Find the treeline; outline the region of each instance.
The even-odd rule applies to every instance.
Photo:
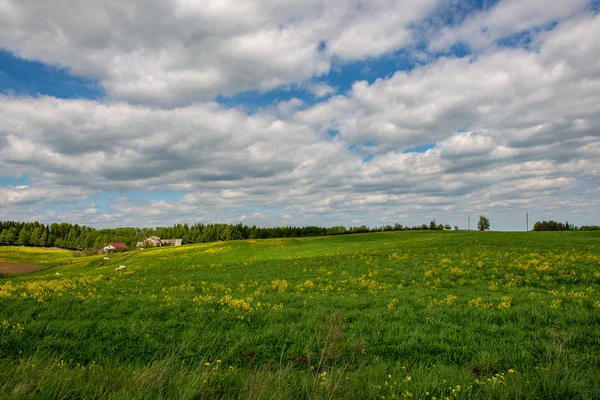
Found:
[[[535,223],[533,227],[533,231],[557,231],[576,230],[577,228],[569,224],[568,221],[565,223],[550,220],[548,221],[539,221]]]
[[[223,224],[178,224],[171,227],[143,228],[135,228],[131,227],[108,229],[98,229],[66,223],[55,223],[47,225],[37,222],[0,221],[0,245],[55,247],[70,249],[95,249],[100,248],[111,242],[120,242],[132,247],[149,236],[156,236],[166,239],[183,239],[184,244],[246,239],[261,239],[318,236],[360,233],[388,230],[384,227],[371,229],[365,226],[347,228],[342,226],[337,226],[328,228],[315,226],[262,228],[255,226]],[[398,229],[399,225],[394,226],[391,230]]]
[[[551,220],[547,221],[539,221],[535,223],[533,227],[533,231],[558,231],[579,230],[583,231],[600,230],[600,227],[594,225],[577,227],[577,226],[570,224],[566,221],[565,223],[564,223]]]
[[[187,244],[246,239],[260,239],[302,237],[405,230],[451,230],[451,226],[447,224],[437,224],[434,220],[428,224],[405,226],[398,223],[374,228],[370,228],[365,225],[347,228],[343,226],[325,227],[312,226],[298,227],[287,226],[268,228],[261,228],[256,226],[225,224],[177,224],[170,227],[144,228],[129,227],[106,229],[98,229],[66,223],[43,224],[39,222],[0,221],[0,245],[9,246],[13,245],[20,246],[56,247],[70,249],[98,249],[111,242],[120,242],[133,247],[139,242],[150,236],[156,236],[166,239],[183,239],[183,243]],[[549,220],[534,223],[533,231],[590,230],[600,230],[599,226],[583,226],[579,228],[573,225]],[[454,225],[453,230],[459,230]]]
[[[600,230],[600,226],[596,225],[590,225],[588,226],[584,225],[579,228],[579,230],[584,231],[596,231]]]
[[[56,247],[72,249],[101,247],[110,242],[122,242],[129,245],[134,244],[135,238],[143,236],[143,230],[135,228],[125,228],[105,229],[97,230],[93,228],[65,223],[54,223],[50,225],[45,225],[39,222],[32,222],[0,221],[0,245],[8,245],[50,247]]]

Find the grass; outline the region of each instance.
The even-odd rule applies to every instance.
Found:
[[[0,263],[31,264],[38,265],[44,267],[53,267],[76,261],[72,251],[66,250],[48,249],[25,247],[0,246]],[[89,261],[87,259],[86,265]]]
[[[0,247],[0,259],[54,266],[39,272],[0,280],[0,398],[111,398],[115,399],[312,398],[440,398],[600,398],[600,377],[600,235],[596,232],[485,233],[473,232],[388,232],[382,233],[313,238],[226,242],[120,253],[100,267],[102,256],[78,257],[63,252],[50,255],[42,250]],[[127,269],[114,271],[121,264]]]

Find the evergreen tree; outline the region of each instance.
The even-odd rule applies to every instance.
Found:
[[[20,231],[18,235],[17,243],[16,244],[21,246],[25,246],[29,245],[29,233],[25,225],[23,223],[23,226]]]

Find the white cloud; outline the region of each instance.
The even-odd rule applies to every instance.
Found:
[[[0,186],[0,205],[9,211],[13,207],[21,207],[28,208],[32,206],[37,207],[76,201],[85,200],[87,197],[84,190],[73,187],[50,187],[28,186],[23,185],[14,187],[6,186]],[[11,214],[6,213],[4,219]]]
[[[286,101],[281,101],[276,103],[275,106],[277,113],[280,117],[287,118],[290,116],[303,106],[304,102],[297,98],[293,98]]]
[[[502,138],[499,143],[508,143],[518,147],[542,142],[551,143],[563,139],[597,135],[600,111],[600,63],[595,55],[600,53],[600,43],[593,38],[600,33],[599,16],[580,19],[576,22],[562,25],[540,38],[540,51],[535,53],[519,49],[504,49],[480,55],[477,59],[466,58],[442,58],[426,66],[407,72],[396,72],[390,79],[379,79],[370,85],[365,81],[355,82],[348,96],[337,96],[295,115],[296,122],[311,124],[316,129],[336,129],[344,140],[357,145],[372,140],[382,149],[401,149],[443,140],[450,134],[466,127],[477,129],[488,128],[489,132]],[[567,50],[566,36],[573,45],[573,49]]]
[[[313,93],[317,98],[322,98],[335,93],[337,89],[333,87],[323,83],[312,83],[314,84],[309,84],[308,87],[309,91]]]
[[[411,41],[410,25],[426,17],[440,1],[433,0],[415,2],[386,0],[368,1],[338,0],[333,1],[313,0],[299,2],[281,1],[230,1],[154,0],[150,1],[86,0],[76,3],[65,0],[44,0],[28,1],[8,0],[0,3],[0,47],[10,50],[20,57],[68,68],[72,73],[98,81],[112,97],[138,103],[165,105],[184,105],[191,101],[212,99],[217,93],[227,95],[250,89],[268,90],[287,83],[302,81],[328,72],[334,57],[344,62],[376,56],[399,49]]]
[[[449,138],[437,143],[436,147],[442,151],[443,156],[448,157],[457,157],[464,158],[484,155],[488,155],[497,148],[497,145],[491,137],[485,134],[479,134],[472,132],[467,132],[452,136]]]
[[[587,8],[590,2],[589,0],[505,0],[497,3],[494,7],[469,15],[458,26],[444,27],[439,31],[433,32],[429,46],[432,50],[446,50],[455,43],[466,43],[478,50],[486,48],[497,40],[519,33],[560,21],[579,14]]]
[[[600,183],[600,46],[600,16],[577,16],[536,37],[537,50],[488,48],[475,58],[442,58],[421,67],[372,82],[355,82],[349,92],[328,97],[325,101],[310,106],[298,99],[277,102],[249,116],[238,108],[225,108],[213,102],[199,102],[173,109],[160,109],[111,100],[99,101],[0,96],[0,173],[17,177],[25,169],[31,181],[27,188],[0,186],[0,218],[78,221],[98,225],[156,225],[187,221],[256,223],[262,225],[296,224],[376,224],[384,221],[420,224],[437,217],[462,227],[468,215],[489,214],[495,228],[515,228],[524,209],[539,218],[567,219],[586,224],[600,205],[597,194]],[[255,32],[256,3],[240,3],[238,12],[248,20],[233,14],[231,23],[205,28],[210,32],[237,32],[239,27]],[[267,56],[271,47],[287,36],[283,31],[273,37],[259,29],[260,41],[250,34],[238,57]],[[157,74],[185,70],[189,56],[178,63],[160,51],[140,55],[143,68],[157,68]],[[101,192],[125,192],[134,190],[156,194],[157,200],[135,200],[125,195],[104,206],[94,197]],[[355,11],[321,11],[306,20],[285,23],[280,29],[303,29],[332,13],[351,21]],[[179,12],[192,20],[206,14],[216,18],[225,11],[218,4],[197,10],[196,3],[187,2]],[[279,18],[306,13],[313,3],[301,3],[269,11]],[[105,50],[114,39],[83,36],[78,40]],[[405,149],[435,141],[436,146],[424,153],[402,153]],[[180,199],[159,199],[165,191],[183,192]],[[168,57],[168,62],[147,63],[150,54]],[[119,3],[122,18],[137,8]],[[137,82],[138,71],[129,71],[125,82]],[[285,66],[287,71],[296,61],[268,60]],[[95,23],[111,25],[114,12]],[[286,82],[271,69],[263,76]],[[139,50],[142,36],[133,36],[132,47]],[[368,36],[370,27],[361,25],[356,31]],[[329,45],[319,57],[328,57],[335,47]],[[140,26],[153,19],[142,14]],[[174,95],[181,93],[159,80]],[[364,3],[369,15],[377,9]],[[334,138],[328,135],[329,128],[339,132]],[[214,73],[228,75],[226,68]],[[258,86],[263,81],[248,79]],[[188,78],[176,79],[182,85]]]

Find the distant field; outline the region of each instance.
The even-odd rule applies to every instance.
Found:
[[[531,232],[527,233],[410,231],[311,238],[236,241],[118,253],[100,267],[102,256],[76,257],[70,252],[0,246],[0,262],[38,265],[50,268],[20,276],[0,279],[0,398],[231,399],[387,398],[418,399],[507,398],[533,399],[600,398],[600,232]]]
[[[0,246],[0,276],[20,274],[27,273],[40,270],[59,265],[68,264],[75,262],[72,251],[64,250],[23,247],[8,247]]]

